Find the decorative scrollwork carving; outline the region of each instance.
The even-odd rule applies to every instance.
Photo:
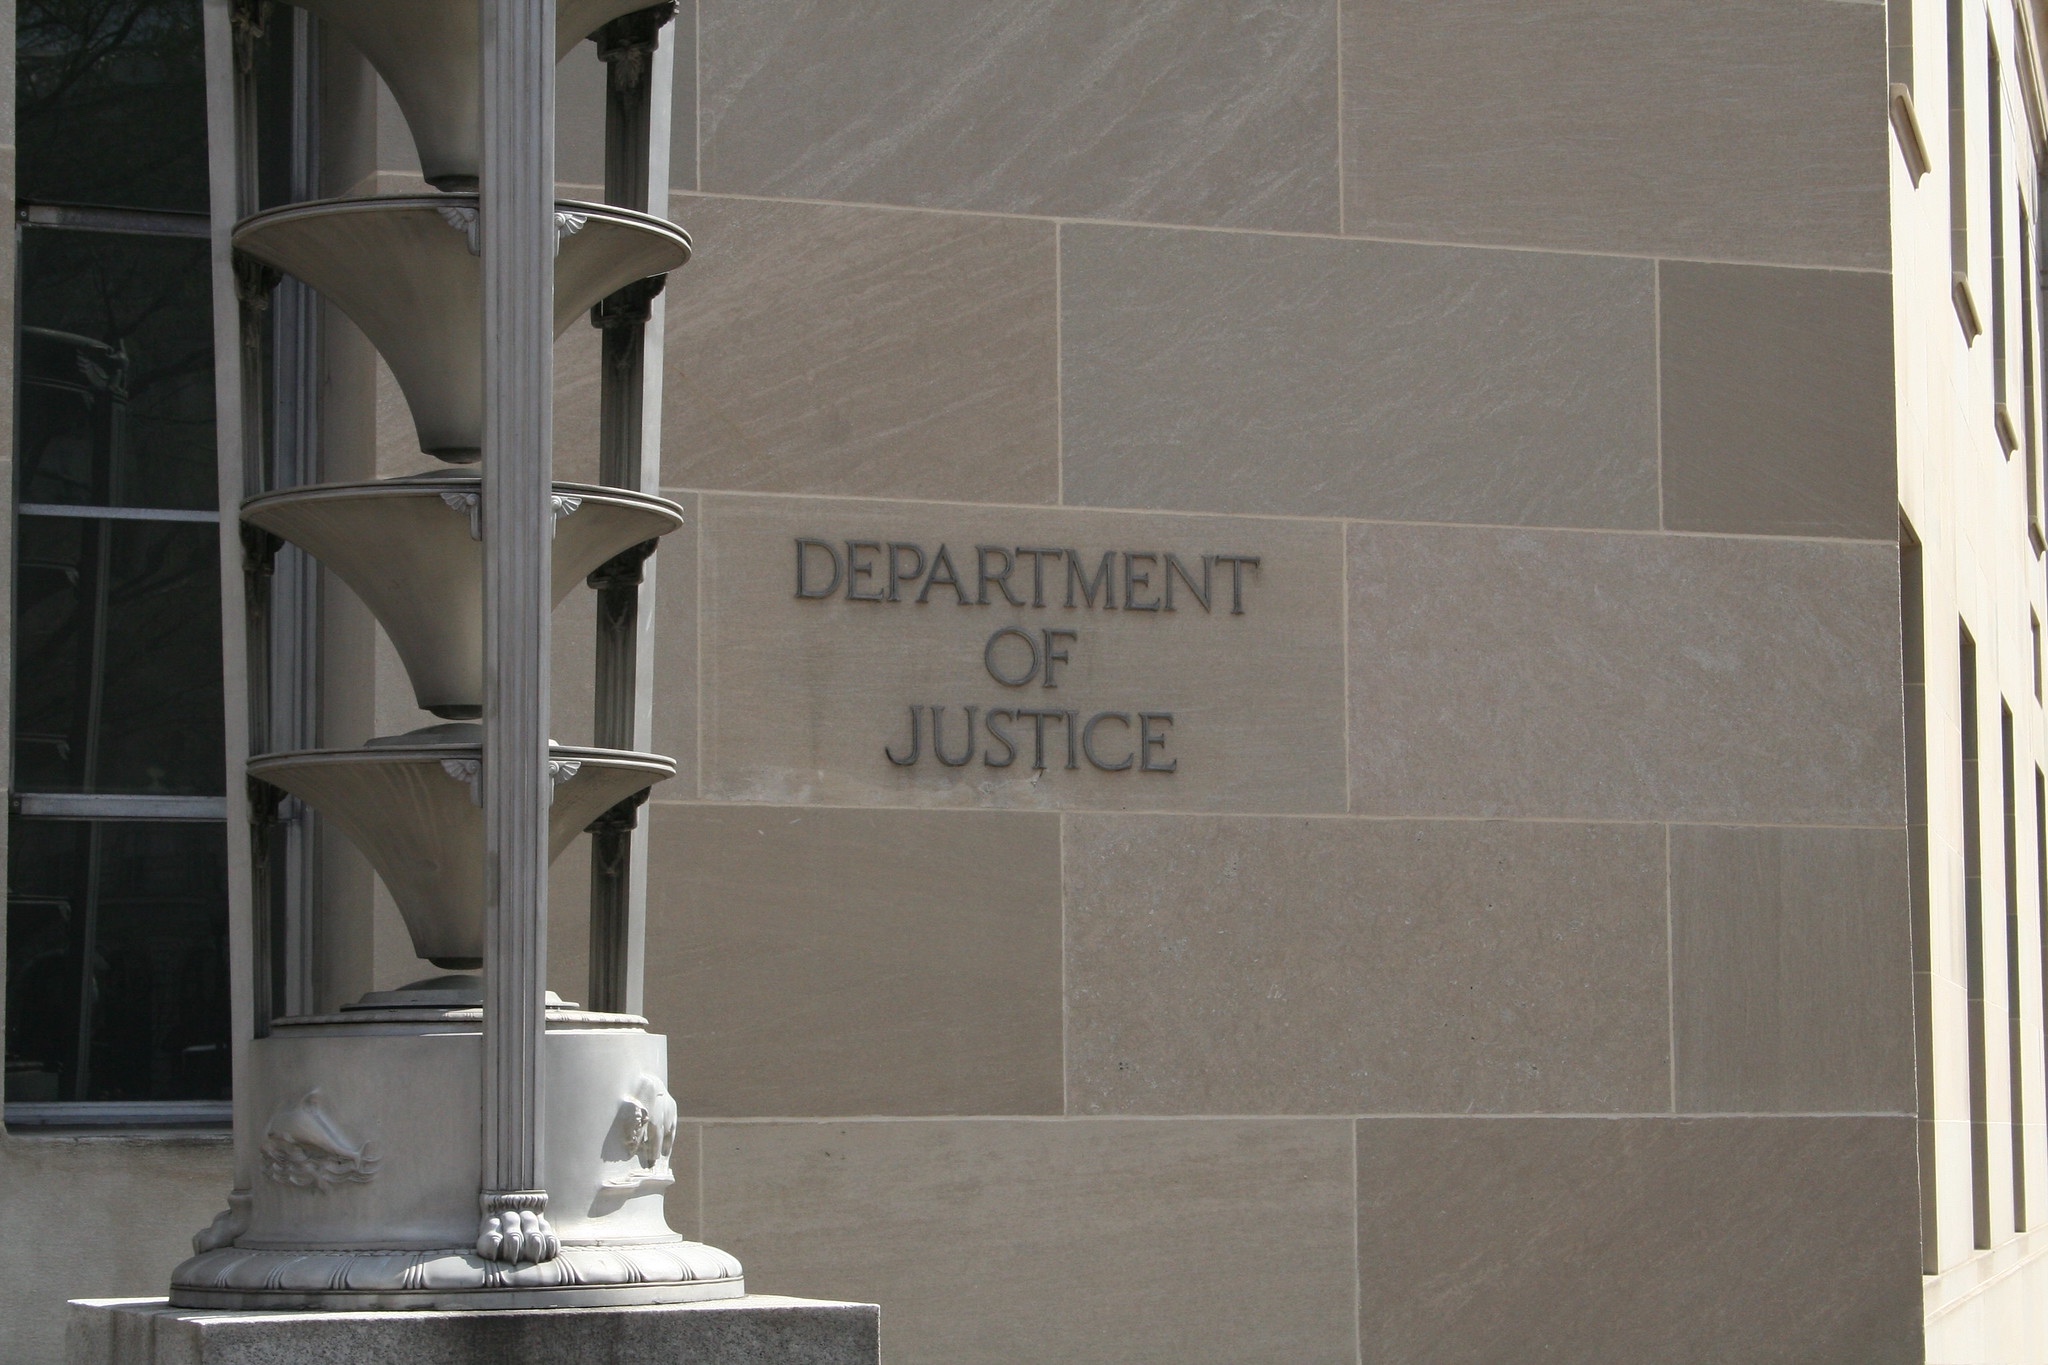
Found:
[[[482,531],[480,519],[481,500],[479,492],[467,491],[443,491],[440,495],[441,500],[453,511],[467,516],[470,538],[474,541],[482,541]]]
[[[589,215],[561,210],[555,212],[555,223],[556,229],[555,248],[557,255],[564,240],[582,230],[589,222]]]
[[[382,1162],[369,1142],[358,1143],[346,1136],[327,1111],[321,1091],[315,1088],[273,1114],[259,1148],[266,1176],[274,1183],[323,1192],[338,1184],[363,1184],[373,1180]]]
[[[481,779],[482,761],[476,758],[445,758],[440,761],[441,768],[449,777],[468,785],[473,803],[482,806]],[[575,776],[582,766],[582,761],[574,759],[549,759],[548,772],[550,780],[550,801],[555,789]]]
[[[478,206],[465,204],[438,205],[436,211],[449,226],[464,233],[467,249],[472,256],[481,256],[480,217]],[[555,251],[559,253],[561,241],[585,228],[590,215],[558,209],[554,215],[556,233],[555,238]]]
[[[437,207],[437,212],[450,227],[464,233],[469,254],[480,257],[481,251],[478,208],[472,205],[442,205]]]
[[[452,510],[468,517],[470,539],[481,542],[483,536],[481,517],[481,496],[479,491],[442,491],[439,498]],[[579,510],[585,500],[580,495],[551,494],[551,532],[557,528],[560,521]]]
[[[481,807],[482,799],[480,783],[481,763],[479,759],[451,759],[442,759],[440,766],[448,776],[467,785],[474,804]]]

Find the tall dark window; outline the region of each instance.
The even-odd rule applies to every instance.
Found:
[[[2037,937],[2040,999],[2048,1003],[2048,776],[2037,766],[2034,771],[2034,803],[2035,825]],[[2048,1047],[2036,1058],[2041,1067],[2044,1086],[2048,1086]]]
[[[1891,0],[1887,10],[1888,52],[1889,79],[1893,83],[1903,86],[1910,93],[1914,90],[1913,7],[1911,0]]]
[[[1902,514],[1900,521],[1900,586],[1903,683],[1915,1005],[1917,1075],[1931,1079],[1935,1070],[1935,1039],[1932,1025],[1933,993],[1928,814],[1926,646],[1923,547],[1912,526]],[[1934,1274],[1938,1269],[1937,1182],[1930,1176],[1920,1182],[1923,1271]],[[1932,1173],[1936,1168],[1936,1113],[1932,1085],[1923,1079],[1918,1091],[1918,1133],[1921,1170]]]
[[[1946,0],[1947,71],[1947,145],[1951,266],[1959,313],[1963,316],[1968,336],[1973,339],[1978,329],[1968,286],[1969,256],[1967,155],[1963,0]]]
[[[2014,719],[2010,707],[2001,703],[2002,806],[2003,810],[2006,992],[2007,1000],[2007,1081],[2009,1112],[2006,1137],[2011,1169],[2014,1230],[2023,1231],[2027,1228],[2023,1073],[2020,1065],[2023,1054],[2023,1024],[2021,1012],[2021,971],[2018,953],[2019,931],[2019,871]]]
[[[10,1123],[224,1118],[229,1086],[227,940],[220,596],[203,61],[199,0],[21,0],[17,36],[19,163],[14,652],[7,921],[6,1115]]]
[[[1977,684],[1977,653],[1973,638],[1966,627],[1960,631],[1960,667],[1959,672],[1966,975],[1973,1245],[1980,1250],[1991,1247],[1990,1149],[1987,1053],[1986,955],[1984,915],[1982,804]]]
[[[2030,541],[2037,555],[2048,548],[2048,539],[2044,539],[2041,508],[2037,356],[2037,265],[2034,251],[2032,219],[2022,198],[2019,208],[2019,253],[2020,265],[2022,417],[2021,450],[2025,465],[2024,482],[2027,506],[2026,515]],[[2038,648],[2035,694],[2040,699]]]
[[[2006,212],[2006,193],[2003,158],[2002,78],[1996,46],[1987,42],[1986,88],[1984,97],[1989,168],[1986,218],[1991,264],[1989,285],[1993,389],[1999,438],[2009,456],[2019,441],[2008,407]]]

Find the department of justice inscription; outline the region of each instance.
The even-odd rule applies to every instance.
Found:
[[[795,599],[925,607],[1003,608],[1066,613],[1130,612],[1244,616],[1262,556],[1235,552],[1180,552],[1151,549],[1078,550],[1071,547],[974,544],[794,536]],[[1021,695],[970,702],[907,701],[894,737],[881,744],[881,756],[895,768],[916,768],[929,758],[939,767],[1004,769],[1021,764],[1041,773],[1053,768],[1171,776],[1179,771],[1174,712],[1161,706],[1078,708],[1057,705],[1062,671],[1096,643],[1082,616],[1071,627],[999,625],[980,643],[979,660],[989,680],[1015,694],[1034,688],[1039,699],[1027,705]]]

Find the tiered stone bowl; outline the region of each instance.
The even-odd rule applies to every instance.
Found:
[[[243,520],[301,547],[334,571],[369,608],[391,639],[408,672],[420,708],[445,719],[473,719],[481,714],[483,649],[481,619],[482,549],[478,531],[480,481],[475,476],[454,473],[366,483],[311,486],[257,496],[244,503]],[[558,606],[593,570],[623,551],[682,526],[683,510],[673,502],[640,493],[591,485],[555,483],[552,597]]]
[[[286,206],[245,219],[233,233],[236,250],[302,280],[340,308],[377,348],[406,396],[422,451],[457,464],[479,459],[482,427],[482,304],[476,195],[427,195],[323,201]],[[679,227],[647,215],[602,205],[563,200],[556,205],[557,246],[554,323],[557,336],[607,295],[637,280],[681,267],[690,257],[690,239]]]

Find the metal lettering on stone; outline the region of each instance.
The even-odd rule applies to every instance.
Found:
[[[1031,625],[999,624],[977,639],[980,671],[1001,690],[979,702],[908,701],[899,713],[896,734],[878,747],[889,767],[1087,772],[1168,777],[1180,772],[1175,711],[1137,699],[1121,706],[1063,706],[1055,695],[1083,652],[1100,647],[1093,622],[1111,613],[1168,616],[1247,616],[1264,556],[1237,551],[1175,550],[1155,547],[1081,551],[1072,547],[1009,543],[995,544],[794,537],[794,599],[803,602],[838,601],[921,607],[935,601],[959,607],[1030,613]]]

